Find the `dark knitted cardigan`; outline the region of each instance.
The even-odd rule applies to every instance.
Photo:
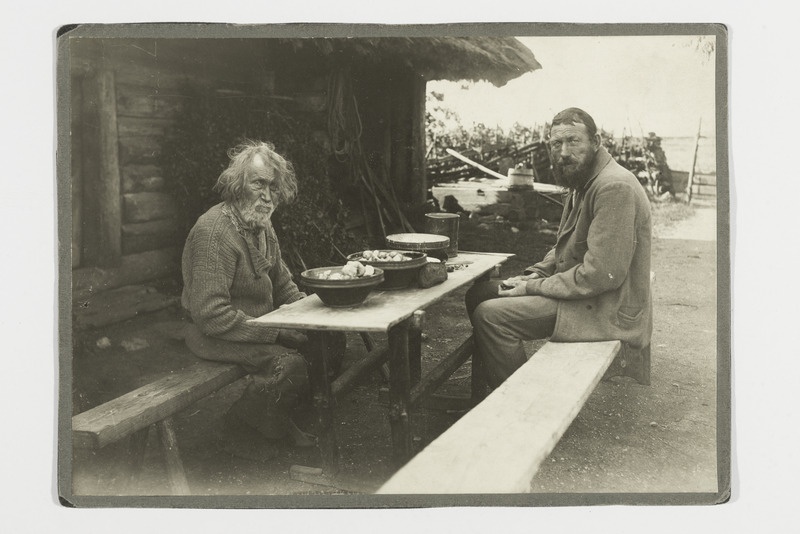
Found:
[[[246,321],[270,312],[280,306],[300,299],[305,296],[292,281],[291,274],[282,259],[277,237],[271,225],[264,231],[250,232],[242,227],[232,209],[221,202],[201,216],[187,237],[182,258],[183,289],[182,304],[190,313],[193,321],[205,335],[231,341],[274,343],[278,334],[278,329]]]

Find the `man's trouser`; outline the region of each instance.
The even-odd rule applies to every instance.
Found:
[[[486,380],[491,387],[496,388],[527,361],[522,340],[542,339],[551,336],[555,328],[558,304],[556,300],[540,296],[498,297],[499,280],[476,283],[468,290],[465,299],[468,314],[473,325],[476,356],[482,360],[486,375]]]
[[[290,414],[304,400],[308,400],[308,366],[306,357],[299,351],[276,344],[235,342],[223,340],[204,335],[195,325],[189,325],[185,336],[186,344],[195,355],[204,359],[239,364],[248,371],[248,384],[240,398],[231,407],[228,414],[248,424],[270,439],[276,439],[286,436],[290,428]],[[337,370],[343,356],[346,342],[344,335],[335,337],[337,346],[331,350],[332,367]]]

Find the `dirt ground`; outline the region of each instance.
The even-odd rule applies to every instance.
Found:
[[[713,203],[690,208],[655,207],[653,269],[656,273],[654,333],[652,344],[652,386],[642,386],[627,378],[601,382],[532,482],[533,492],[557,493],[624,492],[717,492],[716,393],[717,363],[715,207]],[[285,495],[374,492],[393,472],[387,409],[378,393],[387,383],[378,371],[364,377],[354,391],[336,406],[336,433],[341,455],[341,471],[336,487],[308,484],[290,479],[289,469],[291,465],[320,466],[317,449],[299,449],[280,442],[278,457],[266,462],[239,458],[226,452],[220,418],[244,387],[241,380],[200,401],[174,418],[190,489],[196,495]],[[158,325],[178,319],[174,310],[165,310],[129,321],[75,334],[73,372],[73,397],[75,414],[143,385],[176,368],[187,366],[195,361],[180,342]],[[151,434],[143,477],[133,489],[125,486],[126,443],[112,444],[98,451],[76,451],[73,460],[73,493],[84,495],[161,495],[169,493],[163,462],[155,447],[157,436]],[[553,224],[488,224],[464,220],[459,244],[462,249],[518,253],[503,269],[503,275],[515,274],[539,259],[554,241]],[[423,343],[423,372],[460,343],[470,331],[460,291],[429,309]],[[413,411],[413,445],[419,450],[450,426],[461,414],[421,409]],[[438,390],[443,393],[468,395],[470,380],[469,361]],[[351,362],[365,354],[364,344],[356,334],[348,336],[348,358]],[[300,418],[300,425],[311,429],[311,413]]]

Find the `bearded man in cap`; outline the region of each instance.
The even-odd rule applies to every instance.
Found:
[[[557,114],[552,121],[548,143],[552,168],[558,183],[568,188],[555,245],[540,262],[526,269],[523,274],[503,281],[489,281],[474,285],[466,295],[467,310],[473,325],[477,354],[483,363],[489,385],[496,388],[527,360],[522,341],[546,338],[562,342],[620,340],[637,349],[649,346],[652,329],[652,305],[650,292],[651,220],[650,204],[642,187],[634,175],[616,163],[604,147],[592,116],[579,108],[568,108]]]

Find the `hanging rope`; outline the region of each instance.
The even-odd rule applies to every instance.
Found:
[[[387,235],[387,222],[392,222],[405,231],[414,231],[409,222],[403,213],[388,173],[383,169],[379,176],[371,168],[362,148],[361,139],[363,127],[352,85],[352,76],[348,66],[333,70],[329,78],[328,89],[328,131],[334,153],[338,161],[349,164],[351,186],[361,182],[374,201],[377,218],[383,237]]]
[[[352,79],[349,68],[344,67],[333,70],[329,78],[328,89],[328,130],[334,153],[338,160],[342,162],[355,162],[362,132],[362,124],[352,87]]]

